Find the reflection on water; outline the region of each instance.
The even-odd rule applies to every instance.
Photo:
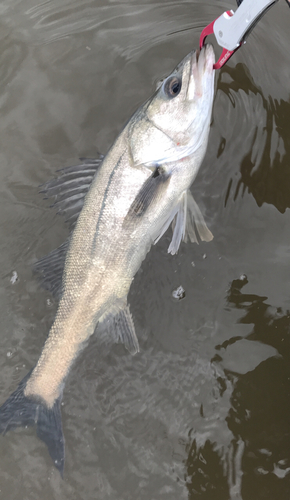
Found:
[[[250,371],[236,381],[231,401],[232,405],[227,419],[229,427],[235,436],[239,436],[245,444],[243,463],[245,471],[243,482],[243,498],[264,498],[264,490],[270,498],[287,498],[290,493],[290,458],[289,454],[290,444],[289,424],[290,420],[290,406],[289,402],[290,382],[290,310],[283,311],[280,307],[275,308],[265,302],[265,297],[243,294],[234,282],[228,296],[229,305],[244,309],[245,313],[240,319],[241,323],[251,325],[251,331],[247,337],[248,341],[256,341],[274,347],[279,355],[269,358],[259,365],[254,371]]]
[[[248,282],[245,275],[231,283],[227,296],[227,315],[235,308],[245,313],[236,320],[239,325],[250,325],[249,334],[232,337],[216,347],[217,353],[213,359],[214,364],[225,365],[224,374],[220,382],[225,391],[229,384],[232,388],[230,399],[231,406],[225,419],[233,437],[229,450],[218,451],[217,442],[206,441],[202,446],[197,446],[196,439],[192,441],[186,463],[187,471],[189,498],[194,498],[197,494],[202,498],[211,498],[212,494],[219,498],[234,498],[237,493],[245,500],[268,498],[288,498],[290,491],[290,436],[289,432],[290,410],[289,398],[290,386],[290,335],[290,310],[284,311],[279,307],[275,308],[266,303],[267,297],[261,297],[255,294],[243,293],[242,289]],[[247,342],[242,349],[231,350],[231,345]],[[247,369],[241,370],[241,361]],[[253,361],[253,347],[254,343],[255,359]],[[226,358],[230,349],[230,360]]]
[[[108,349],[93,338],[78,360],[67,381],[62,411],[67,454],[64,481],[60,478],[33,429],[19,429],[0,438],[0,488],[3,498],[24,499],[87,499],[202,499],[288,500],[290,494],[289,391],[289,289],[290,285],[289,146],[289,8],[280,1],[253,31],[247,43],[217,75],[215,104],[207,155],[192,191],[215,238],[210,244],[183,244],[177,257],[168,255],[169,233],[151,251],[134,280],[129,297],[141,348],[140,354],[132,358],[118,345]],[[89,0],[31,2],[14,0],[1,6],[0,95],[0,180],[1,278],[0,395],[3,402],[37,360],[58,305],[45,290],[40,290],[31,272],[31,264],[63,242],[67,234],[63,221],[38,196],[38,186],[55,176],[56,169],[77,163],[80,156],[96,157],[98,152],[105,153],[132,112],[151,94],[157,81],[169,72],[198,42],[201,29],[225,10],[224,2],[116,2]],[[185,293],[184,300],[174,300],[171,293],[181,287]],[[234,1],[225,8],[234,8]]]
[[[234,199],[247,188],[254,197],[259,207],[265,202],[274,205],[280,212],[284,213],[286,209],[290,207],[290,173],[289,169],[290,155],[290,127],[289,123],[290,103],[283,100],[273,99],[270,95],[268,101],[264,96],[261,89],[257,87],[247,68],[244,64],[238,64],[234,67],[225,67],[219,75],[218,89],[228,96],[234,107],[238,107],[237,103],[239,92],[244,92],[255,101],[255,110],[249,108],[245,128],[250,132],[251,140],[249,144],[249,149],[244,152],[240,167],[240,180],[233,186],[233,178],[230,179],[225,203],[233,190]],[[245,135],[243,127],[239,134]],[[253,122],[253,113],[256,118]],[[242,118],[245,124],[245,117]]]

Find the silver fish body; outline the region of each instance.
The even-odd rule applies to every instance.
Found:
[[[210,44],[201,50],[200,54],[193,52],[183,60],[155,93],[131,118],[103,160],[94,177],[70,239],[63,272],[61,296],[56,316],[37,364],[32,372],[0,409],[0,430],[5,431],[22,421],[13,422],[13,415],[19,407],[19,400],[27,408],[31,402],[38,407],[37,414],[45,412],[40,425],[35,416],[29,419],[37,423],[39,436],[45,441],[58,468],[62,473],[64,458],[64,447],[60,421],[60,429],[53,437],[51,429],[44,428],[50,414],[57,414],[60,420],[59,404],[65,379],[73,362],[98,323],[108,320],[110,325],[114,325],[115,337],[121,339],[132,353],[138,352],[139,347],[131,315],[127,305],[127,296],[133,278],[150,248],[164,233],[173,221],[173,237],[168,252],[176,253],[182,239],[196,241],[195,227],[201,238],[209,241],[212,237],[195,202],[188,191],[201,165],[207,146],[214,90],[214,53]],[[17,395],[18,401],[17,409],[14,402]]]

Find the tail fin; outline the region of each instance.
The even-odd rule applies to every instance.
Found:
[[[20,383],[18,387],[0,408],[0,434],[5,435],[8,430],[21,426],[27,426],[36,425],[38,437],[47,445],[49,453],[56,467],[59,471],[63,478],[64,460],[64,439],[61,420],[61,412],[60,408],[62,396],[57,399],[52,408],[48,408],[45,403],[25,396],[24,391],[27,381],[30,375],[29,372]]]

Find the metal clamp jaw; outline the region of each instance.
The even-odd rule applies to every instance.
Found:
[[[200,39],[200,49],[204,44],[205,38],[210,34],[214,34],[218,43],[223,49],[221,56],[214,66],[214,69],[218,69],[222,67],[239,47],[245,42],[245,39],[256,24],[270,7],[275,4],[278,0],[243,0],[234,14],[233,10],[224,12],[221,16],[211,23],[202,31]]]

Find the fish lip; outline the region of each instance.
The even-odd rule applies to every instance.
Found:
[[[201,49],[193,52],[191,58],[191,72],[190,77],[188,82],[187,93],[188,100],[191,101],[196,97],[201,98],[205,94],[209,84],[208,82],[212,81],[214,73],[214,69],[215,57],[213,46],[210,44],[205,44]]]
[[[198,70],[200,71],[204,70],[205,71],[213,72],[213,66],[215,62],[215,58],[214,49],[212,44],[205,44],[201,49],[198,57],[196,57],[197,67],[198,65]]]
[[[213,66],[215,62],[215,58],[214,49],[212,44],[205,44],[202,48],[197,50],[193,52],[191,64],[192,66],[192,73],[195,74],[196,70],[200,73],[206,72],[213,72]]]

